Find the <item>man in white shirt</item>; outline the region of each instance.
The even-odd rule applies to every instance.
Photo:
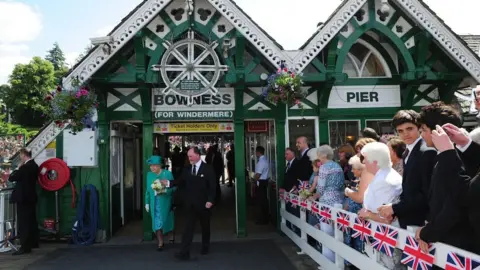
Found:
[[[268,198],[267,196],[268,192],[269,172],[269,162],[265,156],[265,148],[261,146],[256,146],[256,154],[258,161],[255,167],[255,171],[254,180],[256,184],[256,193],[257,205],[259,211],[258,214],[256,224],[261,225],[268,224],[269,220]]]

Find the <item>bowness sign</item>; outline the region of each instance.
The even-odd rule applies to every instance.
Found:
[[[173,93],[166,95],[162,94],[160,89],[153,89],[152,98],[152,110],[155,121],[156,120],[223,120],[233,119],[233,112],[235,107],[234,98],[234,88],[220,88],[217,95],[207,94],[199,96],[193,98],[193,106],[188,106],[188,97]]]

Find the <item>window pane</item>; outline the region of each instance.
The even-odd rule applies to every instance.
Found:
[[[351,48],[349,53],[351,53],[357,63],[358,68],[359,67],[362,65],[363,61],[370,51],[368,48],[363,45],[359,43],[355,43]]]
[[[382,64],[379,60],[377,56],[372,53],[366,62],[362,72],[362,77],[385,77],[386,75],[385,71]]]
[[[384,135],[390,134],[394,134],[394,131],[392,127],[392,121],[390,120],[367,120],[366,122],[366,126],[373,129],[377,132],[377,134],[381,136]]]
[[[356,67],[349,55],[345,58],[345,60],[343,68],[343,72],[347,74],[349,78],[354,78],[359,77],[359,75]]]
[[[310,147],[315,147],[315,120],[313,119],[303,119],[301,120],[289,120],[289,146],[295,149],[296,149],[296,139],[301,136],[304,136],[308,138]]]
[[[330,146],[335,149],[345,144],[351,144],[353,147],[359,137],[359,121],[329,121],[329,128]]]

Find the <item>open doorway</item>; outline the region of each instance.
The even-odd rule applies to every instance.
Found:
[[[230,147],[233,143],[234,137],[232,132],[225,133],[158,133],[154,135],[155,146],[160,154],[165,157],[165,161],[164,168],[170,170],[175,177],[179,177],[183,168],[189,165],[187,154],[188,150],[192,147],[198,147],[201,153],[202,160],[213,167],[217,176],[217,199],[212,210],[211,227],[212,239],[228,235],[234,235],[236,226],[235,189],[233,184],[235,176],[233,172],[229,173],[228,166],[229,162],[227,158],[229,155]],[[185,220],[183,204],[185,198],[184,189],[178,188],[174,196],[175,222],[175,234],[177,238],[180,237],[185,225]],[[200,233],[200,226],[196,226],[197,233]]]
[[[111,236],[126,235],[138,235],[140,238],[142,234],[143,196],[143,167],[142,158],[143,154],[142,141],[142,123],[130,122],[112,122],[110,133],[110,205],[110,228]]]

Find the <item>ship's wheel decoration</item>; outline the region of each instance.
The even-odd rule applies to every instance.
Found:
[[[219,45],[216,41],[210,44],[204,42],[196,39],[193,31],[189,31],[187,39],[172,43],[165,41],[162,45],[167,49],[161,60],[160,65],[153,65],[153,69],[161,72],[162,78],[167,87],[162,90],[162,94],[167,94],[172,91],[178,94],[189,97],[189,105],[193,105],[193,97],[199,96],[209,92],[216,96],[218,91],[215,86],[221,74],[229,69],[227,65],[222,65],[218,56],[214,49]]]

